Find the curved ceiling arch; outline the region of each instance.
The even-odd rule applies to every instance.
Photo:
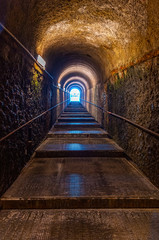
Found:
[[[66,86],[70,83],[74,83],[75,82],[80,84],[84,86],[85,89],[89,89],[89,87],[88,83],[84,78],[80,77],[79,77],[75,76],[77,77],[72,77],[67,79],[64,84],[63,87],[66,88],[68,87]]]
[[[88,77],[89,76],[87,76],[83,74],[78,72],[77,74],[77,72],[73,72],[73,73],[68,74],[63,77],[61,83],[60,83],[62,87],[67,80],[72,78],[73,79],[83,79],[83,83],[84,81],[86,86],[87,84],[88,89],[93,87],[91,81]]]
[[[70,86],[69,91],[70,93],[71,91],[71,90],[75,88],[79,90],[81,95],[84,96],[85,94],[85,93],[81,87],[81,86],[74,84],[76,85]]]
[[[52,56],[56,53],[58,53],[60,48],[64,49],[68,52],[76,51],[90,56],[95,59],[98,59],[98,63],[103,66],[104,71],[103,75],[105,81],[114,71],[137,61],[153,50],[158,50],[159,42],[159,32],[158,15],[159,7],[158,0],[113,0],[109,1],[103,0],[80,0],[67,1],[61,0],[32,0],[28,1],[12,0],[0,0],[0,20],[33,54],[40,54],[43,58],[48,50]]]
[[[67,91],[68,89],[69,93],[72,88],[76,88],[76,87],[80,88],[80,89],[85,95],[86,90],[83,85],[78,83],[79,82],[75,82],[68,84],[68,85],[66,89]]]
[[[71,65],[67,67],[67,68],[63,70],[58,79],[58,84],[59,82],[62,86],[64,83],[65,79],[69,77],[70,76],[71,78],[74,73],[77,77],[80,76],[84,77],[85,79],[89,80],[89,88],[93,87],[99,82],[99,78],[97,74],[94,69],[87,65],[81,64],[73,64],[75,65]]]
[[[102,59],[99,54],[98,52],[98,48],[94,48],[89,45],[86,44],[82,46],[83,45],[76,45],[78,44],[72,46],[71,43],[67,44],[65,43],[64,45],[60,46],[52,46],[49,48],[47,50],[43,55],[44,59],[47,59],[47,67],[48,71],[52,74],[57,78],[58,78],[58,74],[59,74],[66,68],[70,65],[77,64],[84,64],[89,66],[95,70],[99,75],[100,73],[100,78],[102,79],[103,72]]]

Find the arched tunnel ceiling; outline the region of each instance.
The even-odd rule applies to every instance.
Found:
[[[51,63],[55,63],[57,59],[56,56],[60,57],[65,59],[66,55],[74,52],[82,56],[84,60],[89,57],[92,64],[97,63],[101,68],[100,70],[103,75],[103,79],[109,76],[112,70],[118,68],[131,62],[136,61],[145,54],[153,50],[158,49],[159,45],[159,27],[158,23],[159,13],[159,7],[158,0],[74,0],[32,0],[28,1],[12,0],[0,0],[0,5],[4,7],[0,11],[1,19],[16,36],[30,49],[46,58],[50,69],[54,67]]]
[[[88,91],[89,87],[87,80],[81,77],[70,77],[72,78],[68,78],[64,83],[63,87],[66,88],[69,86],[67,85],[73,84],[78,82],[79,85],[83,86],[86,91],[87,89]]]
[[[72,83],[68,84],[67,89],[69,92],[74,88],[75,88],[79,89],[82,94],[86,93],[85,92],[85,89],[83,85],[82,85],[77,82]]]
[[[77,65],[75,62],[75,64],[67,66],[62,72],[59,76],[58,81],[60,83],[63,85],[65,81],[70,78],[76,77],[77,80],[78,78],[79,77],[85,79],[89,86],[88,88],[90,88],[94,86],[99,82],[98,75],[91,67],[85,64],[78,63]]]
[[[101,61],[96,54],[96,51],[91,50],[94,56],[89,56],[91,55],[87,54],[88,48],[90,52],[89,46],[86,45],[84,50],[82,47],[76,48],[76,52],[73,52],[74,49],[70,50],[70,52],[67,52],[67,47],[65,48],[61,47],[60,49],[56,50],[56,53],[52,48],[52,51],[48,50],[44,56],[44,58],[48,60],[48,71],[54,76],[56,80],[62,84],[70,77],[76,76],[83,77],[87,80],[90,87],[92,87],[95,83],[101,82],[104,74],[103,69],[101,65]],[[70,67],[74,67],[74,70],[70,71],[66,70],[72,68]],[[65,74],[62,72],[67,72],[67,74],[63,75]],[[61,78],[60,74],[64,76]],[[96,81],[93,80],[96,79]],[[83,65],[83,70],[82,68]],[[86,70],[87,67],[87,72]],[[91,76],[92,78],[89,77]]]

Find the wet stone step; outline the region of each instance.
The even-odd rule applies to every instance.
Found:
[[[82,115],[80,114],[86,115],[90,115],[90,116],[92,115],[88,112],[86,111],[84,112],[73,112],[75,113],[71,112],[62,112],[62,115],[72,114],[77,115]]]
[[[11,240],[15,239],[30,240],[28,239],[39,240],[63,239],[72,240],[120,240],[158,240],[159,232],[159,210],[155,209],[139,210],[141,209],[109,210],[79,209],[77,210],[71,209],[65,210],[4,210],[0,212],[0,239],[5,240]]]
[[[60,139],[48,138],[37,148],[36,153],[36,157],[66,157],[70,156],[79,157],[77,156],[83,157],[87,157],[85,156],[92,157],[96,156],[105,157],[120,157],[124,156],[124,152],[123,149],[118,146],[112,139],[106,138],[97,138],[99,139],[91,138],[79,138],[69,139],[71,138],[65,139],[67,138]]]
[[[130,209],[128,208],[134,209],[138,208],[142,209],[151,208],[159,208],[159,199],[155,199],[151,198],[147,199],[141,199],[137,197],[135,198],[117,198],[115,197],[113,198],[105,196],[101,198],[102,197],[58,197],[60,196],[54,197],[49,197],[45,196],[41,198],[36,197],[27,199],[20,198],[18,199],[11,198],[13,199],[6,199],[2,198],[0,201],[0,205],[1,209],[55,209]]]
[[[74,130],[76,128],[78,128],[80,130],[82,128],[101,128],[101,125],[99,123],[95,122],[70,122],[72,123],[68,122],[61,122],[59,123],[55,123],[54,127],[56,128],[65,129],[63,128],[68,128]]]
[[[82,114],[77,113],[75,114],[76,113],[70,114],[72,113],[66,114],[68,113],[63,113],[63,115],[62,113],[60,117],[77,117],[82,118],[87,117],[85,118],[92,117],[91,115],[86,113],[87,114],[82,113]]]
[[[81,109],[79,110],[83,109],[84,111],[87,110],[83,107],[69,106],[71,107],[64,108],[67,109],[73,109],[78,110]]]
[[[73,130],[72,129],[68,130],[68,129],[66,130],[58,128],[54,128],[54,127],[49,131],[48,136],[50,138],[71,138],[77,137],[75,138],[82,138],[80,137],[86,138],[90,137],[91,138],[106,138],[108,137],[108,133],[104,130],[100,128],[94,128],[93,130],[88,128],[84,128],[80,130],[77,128]]]
[[[65,109],[64,112],[83,112],[81,113],[86,112],[88,112],[86,110],[82,109],[73,109],[69,108],[71,109]]]
[[[74,110],[76,111],[80,110],[87,111],[86,108],[80,106],[80,107],[73,106],[69,106],[65,108],[64,111],[67,110]]]
[[[94,118],[93,117],[87,118],[89,117],[81,118],[83,117],[78,118],[80,117],[60,117],[59,119],[58,117],[58,122],[96,122]]]
[[[21,209],[25,208],[29,209],[38,208],[100,208],[150,208],[159,207],[159,190],[138,170],[129,162],[123,158],[78,158],[73,158],[53,158],[33,159],[23,171],[16,181],[14,183],[2,197],[0,201],[0,205],[2,209],[17,208]]]

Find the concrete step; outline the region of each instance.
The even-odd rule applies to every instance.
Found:
[[[65,129],[55,128],[53,127],[49,132],[47,136],[47,137],[52,138],[82,138],[106,138],[108,137],[108,133],[104,130],[100,128],[94,128],[93,130],[89,128],[80,128],[80,131],[79,128],[75,128],[74,130],[70,129]]]
[[[85,118],[92,117],[91,114],[87,113],[72,113],[74,114],[70,113],[62,113],[60,117],[77,117],[82,118],[87,117]]]
[[[67,106],[64,110],[64,112],[67,110],[72,110],[70,111],[74,110],[75,112],[79,110],[83,110],[85,112],[86,111],[87,112],[86,108],[80,106],[80,107],[71,106]]]
[[[81,117],[60,117],[59,119],[58,117],[58,122],[96,122],[96,120],[92,117],[88,117],[90,118],[86,117],[85,118]]]
[[[61,122],[60,123],[58,122],[54,124],[55,129],[56,128],[65,129],[70,129],[74,130],[76,128],[77,130],[77,127],[80,131],[81,128],[93,128],[91,129],[96,128],[101,128],[101,125],[99,123],[95,122],[70,122],[72,123],[68,122],[63,122],[65,123]]]
[[[79,105],[84,106],[80,103],[82,102],[75,101],[72,101],[68,104],[71,105]]]
[[[68,112],[83,112],[81,113],[86,112],[87,112],[87,110],[81,109],[75,109],[69,108],[71,109],[66,109],[63,111],[67,113]]]
[[[81,109],[86,110],[86,108],[79,106],[80,107],[73,106],[69,106],[64,109],[77,109],[75,110]]]
[[[93,138],[75,138],[71,139],[61,138],[60,139],[56,138],[57,139],[51,138],[47,138],[36,150],[36,157],[46,158],[59,157],[79,157],[77,156],[84,157],[95,157],[99,156],[104,157],[123,157],[124,153],[123,149],[118,146],[112,139],[106,138],[97,138],[99,139]]]
[[[83,114],[90,114],[85,108]],[[77,112],[73,113],[71,111],[70,114],[81,114],[81,112]],[[68,114],[69,112],[67,112],[63,111],[62,114]]]
[[[54,239],[58,240],[62,239],[73,240],[158,240],[159,232],[159,209],[147,209],[143,210],[137,209],[117,209],[115,210],[111,209],[107,210],[97,209],[83,209],[73,210],[75,209],[57,210],[4,210],[0,212],[0,239],[5,240],[32,240],[49,240]]]
[[[91,114],[90,114],[87,112],[74,112],[76,113],[69,112],[65,112],[67,113],[63,112],[61,115],[61,116],[68,117],[92,117]]]
[[[79,104],[80,105],[76,104],[69,104],[69,106],[68,104],[66,108],[85,108],[83,105]]]
[[[0,200],[0,207],[3,209],[42,209],[58,208],[62,209],[97,208],[159,208],[159,191],[143,174],[124,158],[108,158],[96,157],[90,158],[70,157],[68,158],[39,158],[41,159],[34,158],[22,172],[18,178],[14,183],[2,197]]]

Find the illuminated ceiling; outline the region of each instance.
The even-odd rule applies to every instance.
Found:
[[[32,0],[28,1],[12,0],[0,0],[0,19],[23,43],[27,47],[31,50],[33,54],[40,54],[46,60],[48,68],[55,77],[59,79],[62,74],[70,69],[69,65],[72,65],[72,72],[69,77],[73,76],[73,63],[75,68],[80,59],[81,63],[78,69],[79,76],[83,77],[88,81],[90,86],[94,86],[99,81],[105,81],[110,75],[113,70],[137,61],[145,54],[151,51],[159,48],[159,26],[158,22],[159,18],[159,7],[158,0],[80,0],[82,1],[74,0]],[[93,77],[90,79],[90,66],[92,66],[92,73]],[[83,76],[87,73],[86,78]],[[84,66],[81,69],[81,64]]]

